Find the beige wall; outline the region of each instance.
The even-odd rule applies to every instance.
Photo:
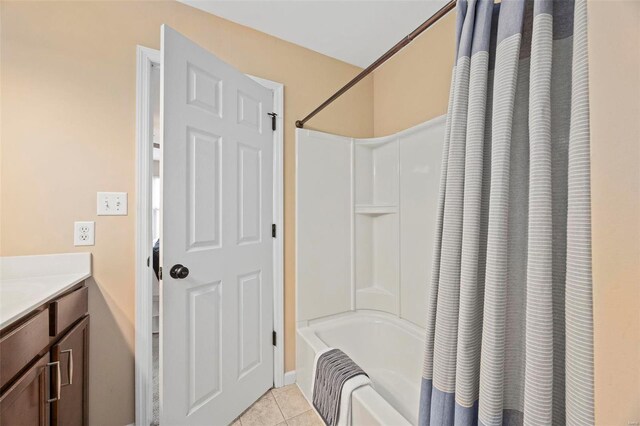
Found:
[[[244,72],[283,83],[285,87],[285,277],[286,370],[295,369],[294,314],[294,123],[361,69],[174,2],[4,2],[0,3],[1,23],[1,106],[2,110],[1,149],[1,255],[19,255],[87,250],[73,247],[72,225],[75,220],[96,220],[96,245],[92,248],[94,273],[90,291],[91,345],[90,424],[128,424],[134,420],[134,265],[135,173],[135,106],[136,44],[159,48],[160,24],[167,23]],[[336,133],[367,137],[372,135],[373,81],[369,79],[360,84],[310,123],[312,127]],[[126,217],[97,217],[95,210],[96,191],[129,191],[130,214]]]
[[[413,126],[446,113],[453,65],[455,46],[455,29],[456,15],[454,11],[448,14],[374,72],[374,136],[388,135]]]
[[[601,1],[588,2],[589,23],[590,97],[592,148],[592,215],[595,345],[595,379],[596,419],[598,425],[625,425],[640,421],[640,1]]]

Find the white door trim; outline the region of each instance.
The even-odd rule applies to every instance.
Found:
[[[152,121],[150,105],[151,70],[154,65],[159,66],[161,53],[157,50],[137,45],[136,96],[136,229],[135,283],[136,297],[135,330],[135,407],[136,425],[144,426],[149,425],[152,419],[153,376],[152,363],[152,277],[153,269],[147,266],[147,260],[152,256],[151,203],[152,165]],[[273,326],[277,336],[277,343],[274,347],[274,387],[285,386],[284,369],[284,230],[283,214],[284,204],[283,169],[284,135],[284,88],[283,84],[252,76],[248,76],[274,92],[273,112],[277,114],[277,125],[273,135],[274,150],[273,205],[273,216],[278,235],[273,240],[273,269],[274,297]]]
[[[152,206],[151,202],[152,168],[152,128],[153,124],[150,98],[151,92],[151,72],[153,65],[160,63],[160,52],[146,47],[137,46],[136,113],[136,246],[135,266],[136,288],[135,359],[135,408],[137,425],[149,425],[152,419],[153,375],[152,360],[152,268],[147,266],[147,260],[152,256],[152,232],[151,225]]]
[[[284,222],[283,218],[284,206],[284,107],[284,84],[249,75],[248,76],[273,91],[273,107],[272,112],[276,112],[276,129],[273,133],[273,168],[274,172],[273,181],[273,222],[276,226],[276,236],[273,240],[273,251],[274,255],[273,274],[274,291],[273,328],[277,335],[276,344],[274,348],[274,387],[281,387],[285,385],[284,374],[284,301]]]

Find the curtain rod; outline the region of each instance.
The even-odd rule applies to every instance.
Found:
[[[380,57],[330,97],[314,110],[301,120],[297,120],[295,124],[297,128],[303,128],[305,123],[329,105],[339,97],[381,65],[416,38],[420,34],[431,26],[444,16],[455,7],[457,0],[451,0],[434,14]]]

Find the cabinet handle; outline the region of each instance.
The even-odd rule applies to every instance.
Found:
[[[70,354],[69,355],[69,360],[67,369],[68,377],[68,383],[64,384],[61,385],[64,386],[72,385],[73,381],[73,374],[74,366],[72,349],[67,349],[69,350],[65,350],[61,351],[61,354],[66,353]]]
[[[54,402],[60,400],[61,392],[61,371],[60,362],[57,361],[53,362],[47,363],[47,367],[56,366],[57,373],[56,375],[57,379],[56,390],[56,396],[47,400],[48,403]],[[50,368],[49,371],[51,371]]]

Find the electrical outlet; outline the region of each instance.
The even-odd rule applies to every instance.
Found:
[[[93,246],[95,243],[95,222],[91,221],[78,221],[74,223],[74,246]]]
[[[97,192],[97,215],[127,215],[128,206],[127,199],[127,192]]]

